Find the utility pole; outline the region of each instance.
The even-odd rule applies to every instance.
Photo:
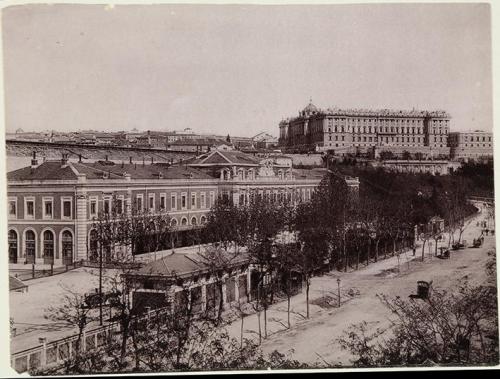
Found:
[[[103,261],[102,252],[103,254],[102,242],[101,242],[99,250],[100,251],[99,264],[99,318],[100,326],[104,325],[103,324],[103,319],[102,298],[102,279]]]

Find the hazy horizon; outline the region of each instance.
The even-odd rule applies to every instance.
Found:
[[[349,108],[445,110],[452,115],[451,130],[492,130],[492,81],[490,8],[488,4],[408,4],[332,5],[119,5],[115,6],[58,4],[10,6],[2,10],[6,132],[55,130],[60,131],[94,130],[113,131],[138,129],[171,131],[190,128],[197,133],[243,136],[252,136],[262,131],[278,136],[278,123],[282,118],[294,116],[311,101],[320,108]]]

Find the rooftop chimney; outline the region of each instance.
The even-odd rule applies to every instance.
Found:
[[[82,161],[82,156],[83,155],[79,154],[79,158],[78,162],[81,163]]]
[[[36,168],[38,165],[38,160],[36,158],[36,151],[33,151],[32,155],[31,164],[31,168]]]
[[[63,168],[67,166],[68,162],[68,155],[67,153],[63,153],[62,156],[61,163],[61,167]]]

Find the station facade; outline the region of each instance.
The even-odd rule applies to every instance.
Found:
[[[110,213],[120,213],[133,209],[154,212],[165,212],[170,218],[171,226],[187,236],[193,229],[200,228],[206,221],[211,208],[219,197],[226,196],[236,204],[247,204],[255,196],[265,197],[275,201],[288,200],[294,203],[308,200],[326,172],[325,170],[298,170],[293,168],[290,158],[284,157],[258,158],[236,151],[223,151],[215,150],[179,165],[170,165],[162,163],[140,164],[117,164],[110,161],[82,162],[70,162],[65,154],[61,160],[48,160],[40,164],[34,155],[31,165],[8,173],[8,251],[10,263],[23,263],[68,264],[74,261],[89,259],[96,244],[91,225],[101,212]],[[358,186],[357,182],[352,180],[351,186]]]

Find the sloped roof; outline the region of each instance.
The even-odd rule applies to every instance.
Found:
[[[219,145],[226,144],[228,143],[224,140],[216,138],[211,138],[207,137],[209,138],[201,138],[183,139],[172,142],[171,145],[214,145],[218,146]]]
[[[10,180],[76,180],[77,176],[69,166],[63,168],[60,160],[58,161],[46,161],[32,169],[30,166],[15,170],[7,173],[7,179]]]
[[[116,164],[112,162],[108,162],[100,161],[91,163],[75,162],[69,162],[67,167],[62,167],[61,161],[48,161],[43,163],[35,168],[27,167],[12,171],[7,174],[8,180],[77,180],[77,173],[85,174],[88,179],[102,179],[104,174],[108,175],[109,179],[123,179],[125,173],[129,174],[132,179],[157,179],[161,176],[162,179],[214,179],[209,175],[192,167],[184,166],[170,166],[163,163],[143,164]]]
[[[102,173],[110,173],[109,179],[122,178],[125,173],[129,174],[132,179],[158,179],[160,173],[163,179],[184,179],[188,178],[197,179],[212,179],[211,176],[193,168],[184,166],[170,166],[166,164],[159,163],[147,164],[106,164],[102,162],[95,162],[93,163],[74,163],[74,167],[79,171],[87,174],[87,178],[91,179],[102,178]]]
[[[327,172],[328,171],[324,168],[312,169],[299,169],[293,168],[292,171],[295,178],[300,180],[301,179],[316,179],[320,180],[324,177]]]
[[[26,288],[29,286],[20,280],[19,279],[9,275],[9,291],[13,291],[21,289]]]
[[[199,272],[204,272],[208,271],[208,265],[204,262],[203,257],[195,253],[174,253],[165,257],[147,264],[136,271],[133,275],[135,275],[177,277],[187,276]],[[248,263],[248,258],[245,253],[241,253],[236,256],[230,258],[230,264],[236,266],[242,264]]]
[[[217,150],[204,155],[203,155],[194,160],[190,165],[196,166],[197,165],[249,165],[259,166],[259,160],[252,156],[244,153],[240,151],[230,150],[232,151],[223,151]]]

